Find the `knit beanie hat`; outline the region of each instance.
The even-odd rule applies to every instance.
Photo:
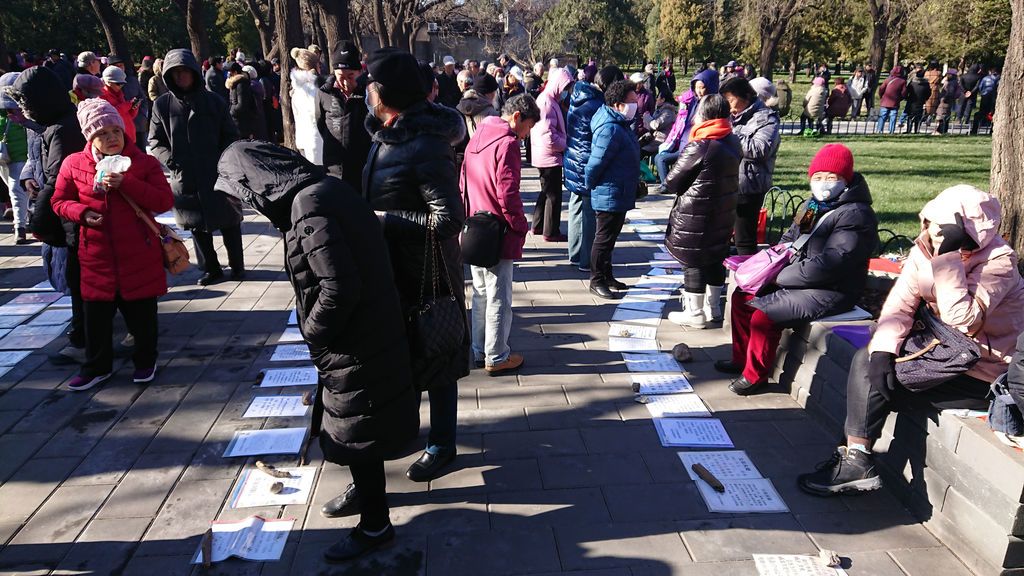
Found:
[[[123,119],[114,107],[105,100],[98,98],[90,98],[78,103],[77,117],[82,129],[83,136],[90,142],[98,131],[109,126],[118,126],[123,132],[125,128]]]
[[[772,81],[764,77],[755,77],[749,81],[750,86],[754,89],[760,99],[763,101],[767,100],[777,94],[776,88]]]
[[[77,74],[73,80],[72,90],[78,90],[88,98],[96,98],[102,93],[103,83],[100,79],[95,76],[88,74]]]
[[[304,70],[313,70],[317,65],[319,61],[319,57],[314,53],[306,49],[297,47],[291,49],[290,54],[293,60],[295,60],[299,69]]]
[[[373,81],[386,87],[389,92],[401,93],[410,97],[425,97],[426,93],[420,75],[417,61],[413,55],[405,51],[395,48],[383,48],[377,50],[370,55],[367,63],[367,67]]]
[[[360,55],[358,50],[352,41],[346,41],[336,48],[332,56],[333,70],[361,70],[362,66],[360,60]]]
[[[825,80],[823,77],[819,76],[815,77],[812,81],[813,86],[824,86],[825,84]]]
[[[246,65],[242,67],[242,71],[249,75],[250,79],[254,80],[258,79],[258,72],[255,67],[250,65]]]
[[[0,76],[0,109],[18,109],[20,107],[16,101],[8,95],[4,89],[13,86],[20,75],[20,72],[9,72]]]
[[[479,94],[492,94],[498,90],[498,85],[494,77],[488,74],[480,74],[474,79],[473,90]]]
[[[103,82],[108,85],[111,84],[126,84],[126,75],[124,71],[115,66],[108,66],[103,72]]]
[[[812,159],[808,171],[808,177],[818,172],[832,172],[838,174],[845,182],[849,183],[853,180],[854,168],[854,161],[852,153],[845,145],[838,143],[831,143],[823,146]]]

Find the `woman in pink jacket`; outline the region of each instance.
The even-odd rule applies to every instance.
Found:
[[[871,447],[880,435],[888,413],[914,407],[941,409],[958,408],[985,410],[990,383],[1008,370],[1019,334],[1024,330],[1024,283],[1017,269],[1018,258],[1012,248],[999,236],[1000,206],[998,199],[969,185],[957,185],[942,192],[921,210],[922,231],[884,305],[871,345],[854,356],[847,388],[846,446],[840,446],[832,458],[813,473],[802,475],[798,481],[804,491],[825,496],[874,490],[882,486],[872,461]],[[914,325],[915,313],[922,302],[943,323],[970,336],[980,346],[981,359],[964,373],[924,391],[910,391],[899,382],[894,363]]]
[[[532,165],[540,170],[541,192],[538,197],[533,216],[533,235],[543,235],[545,240],[551,242],[558,242],[568,240],[560,231],[562,195],[562,177],[563,155],[567,145],[567,137],[564,108],[566,109],[573,82],[568,72],[562,68],[550,69],[546,86],[537,99],[541,120],[529,131],[532,149]]]

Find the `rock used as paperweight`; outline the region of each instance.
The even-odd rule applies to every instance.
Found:
[[[679,362],[689,362],[693,360],[692,354],[688,346],[682,342],[673,347],[672,354],[674,359]]]

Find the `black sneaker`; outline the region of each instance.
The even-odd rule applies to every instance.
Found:
[[[392,542],[395,537],[395,530],[390,523],[382,534],[375,536],[369,536],[358,526],[351,530],[348,536],[330,547],[323,554],[325,561],[333,563],[339,563],[354,559]]]
[[[875,469],[872,456],[856,449],[849,449],[845,446],[840,446],[830,459],[817,465],[815,472],[801,475],[797,479],[799,487],[806,492],[820,496],[832,496],[845,493],[874,491],[882,487],[882,483]]]
[[[335,518],[353,515],[360,513],[358,495],[354,484],[350,483],[346,488],[345,492],[329,501],[322,506],[321,511],[322,516],[329,518]]]

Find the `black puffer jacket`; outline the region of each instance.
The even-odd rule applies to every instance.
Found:
[[[852,309],[862,294],[867,278],[868,261],[878,245],[877,218],[871,206],[872,201],[868,185],[861,174],[855,173],[854,179],[833,204],[835,213],[822,223],[813,234],[802,252],[779,274],[774,287],[751,302],[752,306],[763,311],[774,322],[783,326],[792,326]],[[799,235],[798,225],[794,225],[783,237],[782,241],[795,241]],[[797,212],[802,214],[805,205]]]
[[[666,188],[677,196],[670,214],[666,234],[666,246],[672,256],[687,267],[699,267],[722,261],[728,256],[729,244],[734,226],[738,193],[738,172],[742,156],[739,140],[733,133],[722,139],[705,139],[688,142],[666,179]]]
[[[51,246],[72,246],[76,244],[76,228],[74,224],[63,220],[53,212],[51,202],[60,168],[65,158],[84,149],[87,143],[83,135],[76,115],[76,111],[61,80],[51,69],[44,67],[34,67],[22,72],[12,87],[15,98],[27,117],[45,128],[42,132],[42,164],[45,182],[36,200],[30,224],[34,235]]]
[[[229,110],[238,130],[240,137],[246,138],[267,139],[262,110],[258,103],[258,99],[254,90],[252,81],[246,72],[232,76],[227,79],[225,84],[229,92]]]
[[[365,126],[367,111],[364,92],[359,90],[348,97],[344,96],[332,77],[329,81],[321,86],[316,95],[316,123],[324,142],[323,155],[323,164],[333,176],[339,177],[359,192],[362,188],[362,173],[365,166],[371,143],[370,135]]]
[[[154,102],[149,139],[150,152],[170,170],[170,182],[175,198],[174,212],[177,223],[183,228],[210,231],[237,226],[242,220],[241,206],[237,200],[213,189],[217,178],[217,164],[222,151],[239,136],[224,99],[204,89],[201,70],[190,50],[174,48],[164,58],[163,78],[169,91]],[[184,67],[193,73],[194,80],[190,91],[183,91],[173,80],[173,69]]]
[[[385,128],[375,116],[367,116],[367,128],[372,135],[373,141],[364,173],[363,194],[374,210],[385,212],[384,235],[388,245],[395,278],[404,312],[419,304],[428,219],[433,221],[440,242],[450,284],[460,304],[464,306],[464,284],[459,236],[465,217],[456,171],[452,146],[464,139],[465,129],[460,113],[447,107],[422,101],[405,110],[391,126]],[[413,371],[420,388],[450,384],[468,373],[469,341],[468,327],[462,352],[445,362],[425,366],[422,359],[413,358]],[[441,280],[441,294],[449,294],[446,283]],[[429,279],[433,268],[427,267]]]
[[[392,455],[417,436],[419,427],[419,395],[413,387],[403,319],[386,245],[377,219],[365,201],[341,180],[331,177],[293,151],[269,143],[249,141],[232,144],[222,155],[217,188],[247,201],[285,234],[285,264],[295,291],[300,328],[321,377],[311,432],[319,438],[326,460],[342,465]]]

